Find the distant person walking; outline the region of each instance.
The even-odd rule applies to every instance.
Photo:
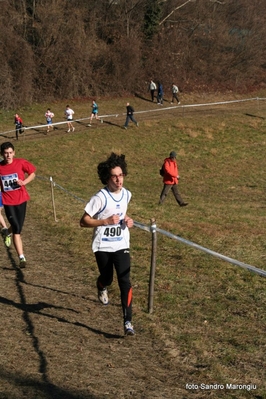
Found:
[[[152,102],[154,102],[154,98],[155,92],[157,88],[156,84],[151,78],[149,85],[148,91],[150,91],[151,99]]]
[[[163,89],[163,84],[162,86],[161,82],[158,82],[157,98],[157,104],[159,105],[163,105],[163,94],[164,96]]]
[[[50,130],[51,127],[53,130],[52,123],[53,121],[52,120],[54,116],[54,114],[55,113],[51,112],[50,108],[48,108],[45,114],[45,116],[47,124],[47,134]]]
[[[73,108],[72,110],[68,104],[66,107],[65,113],[67,121],[68,127],[68,131],[66,132],[70,132],[72,128],[73,133],[75,130],[75,129],[72,123],[73,119],[74,112]]]
[[[139,126],[138,122],[135,120],[134,115],[133,117],[135,110],[134,112],[134,108],[130,105],[129,101],[126,105],[126,113],[127,111],[126,119],[125,123],[124,128],[127,129],[129,121],[130,120],[137,126]]]
[[[94,195],[86,205],[84,214],[80,221],[80,227],[94,228],[92,247],[96,260],[100,274],[97,280],[98,298],[103,305],[107,305],[109,301],[107,287],[112,284],[114,267],[116,271],[118,283],[120,289],[124,331],[125,335],[134,335],[134,330],[132,324],[132,288],[130,280],[130,242],[129,228],[133,227],[133,221],[127,214],[127,210],[128,204],[131,198],[131,192],[123,187],[124,178],[127,174],[127,165],[123,154],[119,155],[112,152],[107,160],[98,164],[98,175],[104,187]]]
[[[23,122],[21,117],[17,114],[15,114],[14,117],[15,118],[14,121],[16,129],[16,138],[18,141],[18,134],[22,134],[23,132]]]
[[[177,96],[177,94],[179,91],[178,87],[173,83],[172,84],[172,97],[171,104],[173,104],[175,99],[176,99],[177,103],[180,104],[180,102]]]
[[[96,120],[100,120],[100,118],[98,116],[98,106],[96,102],[94,100],[92,103],[92,111],[90,119],[90,124],[89,122],[88,126],[91,126],[92,120],[94,117]]]
[[[176,152],[172,151],[169,156],[169,157],[164,160],[163,169],[164,173],[163,177],[163,181],[164,185],[160,196],[159,204],[162,204],[170,190],[172,191],[175,198],[178,203],[181,207],[186,206],[189,204],[185,202],[184,202],[178,191],[178,184],[179,178],[177,161],[176,160],[176,156],[177,156]]]
[[[13,240],[16,251],[19,257],[20,268],[24,268],[26,265],[26,259],[24,255],[21,234],[26,214],[26,208],[27,202],[30,198],[25,186],[35,178],[35,173],[36,169],[35,166],[26,160],[21,158],[15,158],[15,152],[13,144],[9,142],[5,142],[1,144],[1,154],[4,160],[0,162],[0,175],[1,183],[2,199],[7,219],[9,221],[13,235]],[[28,176],[25,178],[25,174]]]

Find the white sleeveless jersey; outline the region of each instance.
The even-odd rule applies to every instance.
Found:
[[[107,187],[105,187],[93,196],[87,204],[84,211],[91,217],[98,220],[103,220],[115,214],[119,215],[120,219],[120,223],[115,225],[99,226],[94,228],[92,244],[92,248],[93,252],[99,251],[110,252],[115,252],[119,250],[129,248],[129,243],[130,239],[129,230],[124,221],[127,211],[127,206],[131,198],[131,192],[124,188],[118,193],[113,193],[109,191]]]

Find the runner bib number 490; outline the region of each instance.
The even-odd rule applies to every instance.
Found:
[[[122,239],[121,234],[121,227],[119,226],[115,226],[117,227],[109,227],[105,228],[102,239],[102,241],[119,241]]]

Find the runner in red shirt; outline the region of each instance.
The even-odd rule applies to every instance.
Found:
[[[14,245],[20,260],[20,267],[23,268],[26,266],[26,260],[23,251],[23,247],[21,238],[21,234],[26,214],[26,206],[27,202],[30,198],[25,186],[35,178],[35,173],[36,169],[34,165],[24,159],[15,158],[15,152],[13,144],[9,142],[4,142],[1,146],[1,154],[4,160],[0,162],[0,176],[1,182],[2,200],[4,207],[6,216],[11,226]],[[25,179],[25,173],[27,176]]]
[[[17,114],[15,114],[14,119],[15,117],[14,122],[16,126],[16,138],[18,141],[18,133],[21,134],[23,133],[23,122],[21,117]]]

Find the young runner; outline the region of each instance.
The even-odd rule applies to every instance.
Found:
[[[26,160],[25,159],[15,158],[15,152],[13,144],[9,142],[5,142],[1,144],[1,154],[4,160],[0,162],[0,175],[1,183],[2,199],[7,219],[9,221],[13,235],[13,240],[15,248],[19,257],[20,267],[23,268],[26,266],[26,259],[24,255],[21,234],[26,214],[26,208],[27,202],[30,198],[25,186],[34,179],[36,167]],[[25,179],[25,173],[27,176]]]
[[[16,128],[16,138],[18,141],[18,134],[22,134],[23,132],[23,122],[21,117],[17,114],[16,113],[14,117],[14,121]]]
[[[92,111],[90,119],[90,124],[89,122],[88,126],[91,126],[92,120],[95,117],[96,120],[100,120],[99,116],[98,115],[98,106],[96,102],[94,100],[92,103]]]
[[[102,304],[107,305],[109,301],[107,287],[113,282],[113,269],[115,268],[121,295],[121,300],[123,315],[124,331],[125,335],[134,335],[134,330],[131,323],[132,319],[132,289],[130,281],[130,259],[129,240],[130,242],[129,230],[133,225],[133,221],[127,214],[127,207],[131,197],[131,192],[123,187],[124,178],[127,174],[127,166],[124,155],[118,155],[112,152],[110,156],[106,161],[102,162],[98,165],[98,175],[102,183],[105,187],[96,193],[87,204],[85,208],[85,212],[80,221],[80,226],[85,227],[94,228],[92,247],[96,260],[100,274],[97,281],[98,297]]]
[[[71,106],[67,105],[66,108],[65,113],[68,123],[67,121],[68,127],[68,132],[70,132],[71,128],[74,133],[75,129],[72,123],[74,112],[74,110],[69,107]]]
[[[52,120],[54,116],[54,114],[55,113],[51,112],[50,108],[48,108],[45,114],[45,116],[47,123],[47,134],[50,130],[50,127],[53,128],[51,125],[52,125]]]

